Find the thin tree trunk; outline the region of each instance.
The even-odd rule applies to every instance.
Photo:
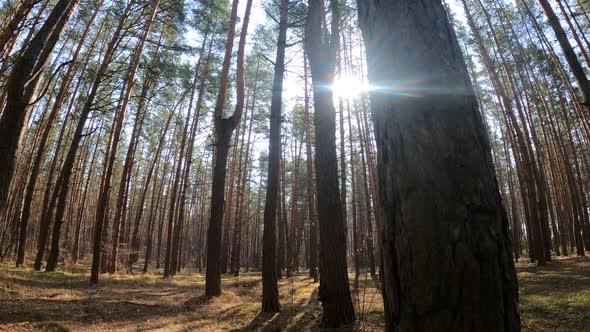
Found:
[[[59,0],[56,4],[40,29],[14,64],[6,83],[6,105],[0,117],[0,206],[4,205],[14,169],[17,150],[23,135],[25,125],[31,112],[34,107],[37,90],[47,64],[54,48],[78,4],[78,0]]]
[[[88,116],[93,104],[98,91],[99,86],[114,55],[115,50],[120,43],[120,39],[124,25],[131,10],[133,0],[127,6],[110,41],[98,71],[95,78],[90,92],[86,100],[82,113],[85,116],[84,121],[79,120],[79,125],[83,126],[85,121]],[[94,227],[93,254],[90,283],[98,283],[98,278],[100,265],[101,247],[101,242],[103,235],[103,226],[106,210],[106,203],[102,198],[104,191],[104,181],[102,181],[97,204],[96,216],[96,221]],[[109,166],[105,162],[105,167]]]
[[[350,160],[351,182],[351,195],[352,217],[352,244],[353,250],[354,272],[355,277],[354,282],[354,286],[357,290],[359,285],[360,265],[359,248],[359,243],[357,225],[357,210],[356,181],[356,177],[354,163],[352,123],[352,116],[349,103],[347,101],[348,120],[349,142]]]
[[[546,15],[550,26],[551,26],[562,49],[567,62],[579,86],[583,99],[583,104],[588,112],[590,112],[590,83],[578,58],[570,42],[568,37],[560,23],[558,18],[548,0],[538,0]]]
[[[290,278],[294,269],[296,268],[295,261],[297,241],[296,233],[298,233],[297,227],[297,213],[298,211],[297,206],[299,191],[299,175],[300,157],[303,141],[301,141],[298,148],[295,152],[294,169],[293,169],[291,194],[290,209],[290,225],[289,238],[287,238],[287,278]]]
[[[269,159],[268,158],[267,182],[264,211],[263,224],[262,273],[263,286],[262,295],[262,312],[280,312],[279,295],[277,283],[279,269],[276,245],[276,228],[280,173],[281,116],[282,110],[282,95],[284,74],[286,39],[288,24],[288,0],[280,0],[280,7],[279,30],[277,44],[277,50],[275,62],[270,114]]]
[[[20,227],[19,244],[16,265],[18,267],[23,264],[24,259],[27,231],[28,224],[30,216],[30,211],[36,184],[46,148],[47,143],[55,121],[57,117],[75,70],[75,64],[80,54],[83,45],[89,33],[95,19],[101,8],[103,1],[98,4],[96,11],[90,19],[85,29],[80,38],[80,41],[72,57],[72,64],[70,64],[67,71],[62,79],[60,87],[45,125],[42,135],[38,144],[38,148],[36,154],[31,170],[24,200],[20,222]]]
[[[317,260],[318,256],[317,245],[318,247],[318,224],[315,203],[316,205],[313,170],[313,160],[311,146],[311,123],[309,107],[308,84],[308,80],[307,57],[304,57],[304,72],[305,94],[305,116],[304,120],[305,124],[306,154],[307,187],[308,215],[310,224],[309,229],[309,274],[312,279],[313,277],[314,282],[318,282]]]

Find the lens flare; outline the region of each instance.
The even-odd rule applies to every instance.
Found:
[[[369,91],[369,87],[368,82],[366,82],[357,77],[347,76],[340,76],[335,79],[331,87],[334,94],[334,98],[343,99],[353,99],[360,96],[360,95]]]

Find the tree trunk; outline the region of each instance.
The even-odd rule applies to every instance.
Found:
[[[121,34],[128,15],[131,9],[131,1],[127,6],[109,43],[101,64],[96,75],[90,92],[83,107],[82,114],[87,117],[92,107],[101,82],[111,61],[115,51],[116,47],[119,43]],[[98,278],[100,265],[101,247],[101,242],[103,234],[103,222],[105,218],[104,215],[106,211],[106,203],[101,198],[103,190],[100,190],[97,204],[96,217],[96,222],[94,228],[93,250],[93,254],[90,283],[98,283]],[[80,119],[78,123],[83,125],[83,123]],[[104,167],[107,167],[106,162]]]
[[[374,235],[371,214],[371,193],[369,188],[370,184],[367,175],[367,170],[371,167],[368,163],[367,157],[369,153],[368,149],[367,135],[363,135],[363,131],[368,131],[368,127],[363,129],[363,124],[358,111],[356,115],[359,128],[359,138],[361,147],[360,151],[361,159],[363,181],[361,186],[365,193],[365,203],[366,217],[367,233],[365,241],[366,251],[369,262],[370,274],[374,279],[376,274],[374,248]],[[375,215],[377,215],[377,211],[375,210]]]
[[[374,117],[378,154],[379,181],[384,216],[382,272],[387,331],[518,331],[520,327],[518,308],[518,292],[507,219],[499,192],[486,133],[457,40],[441,1],[422,2],[402,1],[385,3],[371,0],[358,2],[359,19],[365,42],[370,83],[378,86],[397,87],[392,91],[373,91],[370,96]],[[411,86],[395,85],[393,82],[414,82]],[[426,70],[429,74],[429,81],[419,80]],[[411,96],[406,93],[419,91],[420,96]],[[448,94],[433,93],[443,88]]]
[[[210,220],[207,238],[207,266],[205,292],[205,296],[221,296],[221,268],[220,259],[222,234],[221,233],[224,208],[224,196],[227,160],[229,145],[233,131],[239,123],[243,112],[244,94],[243,59],[252,0],[247,1],[239,43],[237,62],[237,94],[235,110],[229,118],[224,118],[223,113],[227,89],[228,77],[236,25],[238,0],[233,0],[231,15],[223,64],[220,76],[219,87],[214,113],[214,134],[215,146],[212,189],[210,209]]]
[[[139,227],[142,217],[145,203],[151,180],[154,173],[154,170],[159,162],[161,153],[164,145],[166,136],[176,108],[169,115],[167,119],[161,136],[160,137],[152,162],[149,167],[147,172],[143,191],[140,196],[138,204],[139,208],[135,216],[134,228],[131,240],[131,251],[129,261],[130,267],[137,261],[139,246]],[[153,232],[151,230],[153,226],[148,226],[148,240],[150,243],[149,248],[151,252],[151,244]],[[153,225],[153,216],[150,211],[149,221],[150,225]],[[155,195],[156,189],[155,189],[153,195]],[[146,252],[146,261],[148,256]],[[155,188],[158,187],[154,185]],[[153,208],[153,201],[152,206]]]
[[[278,286],[277,285],[278,274],[276,243],[276,228],[279,185],[281,130],[282,95],[285,66],[285,57],[286,39],[288,24],[288,0],[280,0],[280,7],[279,30],[277,48],[274,70],[274,76],[271,101],[270,120],[269,152],[266,195],[265,202],[263,224],[262,273],[263,284],[262,305],[262,312],[276,312],[280,310]]]
[[[316,282],[318,281],[317,260],[318,256],[317,247],[318,246],[317,225],[318,225],[315,205],[316,203],[315,191],[313,178],[313,161],[311,145],[311,124],[309,108],[308,81],[307,57],[304,57],[304,72],[305,94],[305,129],[306,149],[307,193],[309,225],[309,275]]]
[[[125,218],[126,203],[128,194],[127,191],[128,181],[134,162],[135,152],[143,123],[147,110],[142,110],[150,84],[151,78],[146,76],[139,103],[132,132],[123,167],[119,188],[113,225],[112,248],[109,270],[111,274],[115,273],[117,269],[117,261],[119,242],[119,236],[121,225],[121,220]],[[115,129],[120,132],[122,127],[134,84],[137,71],[143,51],[145,42],[148,37],[161,1],[155,0],[140,39],[134,50],[125,79],[127,84],[123,98],[120,113],[120,125]],[[116,153],[117,140],[113,145],[112,154]],[[155,54],[154,60],[157,58]]]
[[[2,55],[8,42],[12,37],[16,35],[17,28],[22,21],[27,17],[34,5],[39,2],[32,0],[24,0],[20,2],[14,14],[8,22],[4,25],[0,31],[0,51],[0,55]]]
[[[289,236],[287,239],[287,278],[291,277],[294,269],[296,268],[296,259],[298,238],[296,234],[299,233],[297,228],[298,220],[297,216],[298,208],[297,204],[299,192],[299,171],[301,150],[303,141],[302,140],[297,149],[296,147],[293,173],[292,178],[292,183],[290,207],[290,231],[288,232]]]
[[[353,250],[354,272],[355,277],[354,282],[354,286],[358,289],[359,284],[360,266],[359,247],[359,243],[357,227],[357,210],[356,181],[356,177],[354,163],[353,143],[352,122],[352,116],[349,103],[347,103],[348,119],[349,142],[350,158],[351,184],[351,195],[352,217],[352,240]]]
[[[34,106],[37,90],[47,63],[57,42],[78,4],[78,0],[59,0],[54,7],[42,26],[15,63],[6,82],[6,105],[0,117],[0,207],[4,204],[6,198],[15,164],[17,150],[28,118]]]
[[[568,37],[560,23],[558,18],[548,0],[538,0],[542,7],[547,17],[549,24],[553,30],[560,45],[563,51],[564,55],[577,82],[581,91],[583,98],[583,104],[587,111],[590,112],[590,83],[578,58],[570,42]]]
[[[330,0],[330,6],[332,11],[331,28],[331,33],[329,37],[323,35],[322,22],[324,18],[323,1],[313,0],[309,3],[307,20],[305,26],[305,48],[310,64],[312,80],[314,107],[315,144],[316,158],[315,162],[317,191],[323,193],[317,196],[320,232],[320,258],[319,269],[320,277],[319,298],[323,307],[322,325],[326,328],[338,328],[351,323],[356,319],[350,293],[347,267],[345,223],[342,212],[338,180],[338,164],[336,150],[336,118],[333,102],[333,94],[331,90],[325,88],[333,83],[335,65],[339,44],[339,27],[340,21],[338,0]],[[323,41],[324,37],[329,40],[329,44]]]
[[[283,191],[284,181],[284,167],[283,160],[284,160],[282,143],[282,137],[283,136],[279,135],[278,156],[279,154],[279,176],[277,196],[277,210],[276,214],[277,232],[277,278],[282,280],[282,272],[285,266],[285,244],[286,240],[285,231],[285,225],[286,221],[283,217],[284,204],[283,203],[284,189]]]
[[[223,225],[224,224],[223,230],[221,256],[219,259],[221,260],[221,273],[226,275],[227,271],[230,242],[230,237],[232,225],[231,220],[232,210],[234,206],[233,201],[235,194],[235,180],[238,150],[238,142],[239,140],[241,127],[238,127],[232,145],[233,147],[230,159],[231,160],[230,165],[229,180],[226,191],[226,211],[224,211]]]
[[[24,260],[27,230],[30,214],[30,210],[34,192],[39,172],[48,140],[54,123],[58,116],[59,111],[67,93],[72,76],[75,70],[75,64],[80,54],[84,42],[88,35],[95,19],[103,4],[102,0],[98,5],[95,12],[89,21],[72,56],[72,64],[70,64],[67,71],[64,75],[58,92],[47,120],[42,135],[38,144],[38,148],[36,154],[30,173],[23,205],[20,225],[19,244],[16,265],[18,267],[23,264]]]

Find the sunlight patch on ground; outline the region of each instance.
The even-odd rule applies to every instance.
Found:
[[[546,266],[540,267],[528,262],[518,262],[517,267],[519,283],[521,318],[524,331],[584,331],[586,326],[590,326],[590,259],[583,257],[573,257],[565,258],[555,257],[552,262],[548,262]]]
[[[12,264],[0,263],[0,331],[27,331],[45,329],[61,331],[146,331],[255,331],[265,329],[288,331],[312,331],[321,318],[321,305],[317,300],[318,285],[302,271],[293,277],[279,280],[279,291],[282,310],[280,314],[267,316],[259,314],[262,289],[260,272],[243,273],[238,277],[222,276],[222,296],[209,299],[204,297],[204,275],[196,272],[182,272],[173,278],[165,279],[159,274],[135,274],[101,275],[100,283],[94,287],[89,285],[88,265],[51,273],[37,272],[29,268],[15,269]],[[526,262],[517,263],[520,291],[521,316],[524,331],[583,331],[590,323],[590,258],[571,257],[566,259],[557,258],[542,268]],[[378,286],[369,274],[361,274],[358,289],[354,289],[354,274],[349,274],[352,298],[359,321],[353,331],[383,331],[383,303]]]

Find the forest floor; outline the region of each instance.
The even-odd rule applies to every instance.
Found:
[[[590,257],[571,257],[565,258],[555,257],[552,262],[548,262],[546,266],[539,267],[534,264],[522,262],[517,263],[517,270],[519,282],[520,304],[522,326],[525,331],[590,331]]]
[[[238,278],[223,276],[223,296],[211,299],[204,298],[204,275],[192,272],[181,273],[171,279],[165,279],[157,274],[140,274],[102,275],[99,285],[89,287],[88,266],[71,266],[53,273],[37,272],[30,269],[14,269],[12,264],[2,263],[0,267],[0,331],[192,331],[314,331],[321,316],[321,307],[317,300],[317,285],[303,272],[289,279],[283,278],[279,283],[282,313],[272,316],[260,314],[261,276],[257,272],[243,273]],[[517,265],[519,279],[522,323],[524,331],[588,331],[590,324],[590,258],[558,258],[543,268],[521,261]],[[379,292],[370,277],[362,276],[358,292],[353,292],[358,321],[354,331],[381,331],[383,323],[383,303]]]

